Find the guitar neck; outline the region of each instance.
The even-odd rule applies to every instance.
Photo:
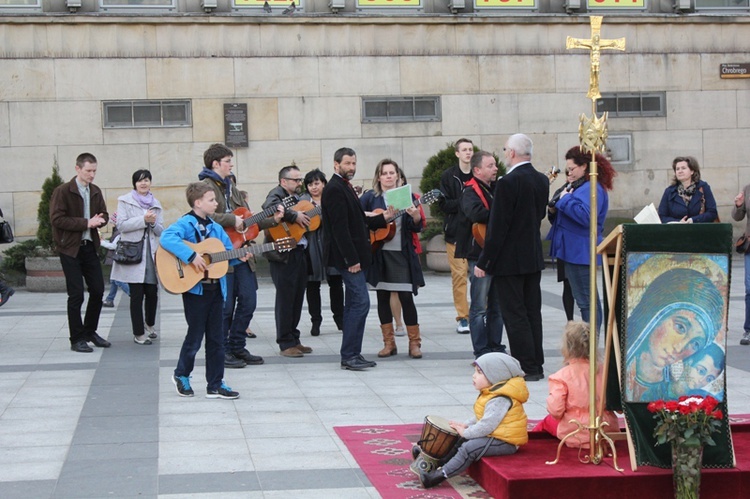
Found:
[[[258,254],[276,249],[276,244],[272,242],[263,244],[243,247],[237,249],[213,253],[207,253],[212,263],[230,260],[242,257],[249,253]]]
[[[407,212],[407,209],[402,209],[398,211],[397,211],[394,216],[392,220],[394,220]],[[417,199],[413,201],[413,207],[417,207],[421,204],[422,204],[420,199]]]
[[[271,216],[276,212],[277,208],[273,206],[264,210],[259,213],[255,214],[248,218],[243,221],[243,224],[245,228],[249,227],[256,224],[265,219]]]

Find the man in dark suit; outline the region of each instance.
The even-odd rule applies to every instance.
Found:
[[[533,150],[533,144],[530,138],[522,134],[515,134],[508,139],[503,150],[507,173],[497,182],[489,222],[485,246],[475,266],[474,275],[481,278],[488,274],[493,276],[489,298],[499,300],[512,356],[519,361],[528,381],[537,381],[543,378],[543,334],[541,310],[541,272],[544,267],[540,229],[541,222],[545,216],[549,192],[549,182],[545,175],[537,171],[530,162]]]
[[[371,263],[371,248],[368,229],[383,228],[387,226],[387,217],[392,219],[394,210],[390,208],[383,214],[370,217],[365,215],[350,181],[356,172],[356,152],[349,148],[341,148],[334,153],[334,174],[324,189],[321,197],[324,250],[324,260],[327,265],[335,267],[341,274],[345,287],[345,301],[343,317],[343,335],[340,353],[341,357],[341,369],[360,370],[376,366],[375,362],[365,360],[361,354],[361,349],[366,319],[370,308],[370,302],[365,272]]]

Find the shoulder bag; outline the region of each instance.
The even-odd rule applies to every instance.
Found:
[[[14,237],[11,226],[8,222],[3,220],[0,224],[0,243],[11,243],[14,241]]]
[[[144,229],[143,237],[139,240],[135,242],[129,241],[118,240],[117,245],[112,258],[115,262],[125,265],[139,264],[142,261],[144,241],[148,228]]]

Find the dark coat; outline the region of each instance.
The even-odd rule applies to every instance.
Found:
[[[661,200],[658,211],[662,223],[666,223],[679,221],[686,216],[693,219],[693,223],[709,223],[713,222],[718,218],[718,214],[715,200],[710,187],[706,182],[701,180],[697,183],[696,190],[687,206],[683,200],[678,194],[676,185],[669,186],[665,191]],[[705,212],[700,214],[703,203],[705,197]]]
[[[341,176],[334,174],[324,189],[321,197],[322,211],[321,215],[324,247],[324,260],[328,266],[332,266],[340,270],[359,264],[363,271],[370,267],[372,254],[368,230],[387,227],[383,214],[373,217],[366,217],[355,192]]]
[[[489,186],[478,180],[474,179],[481,190],[490,208],[486,208],[476,191],[472,185],[467,185],[461,197],[461,209],[467,220],[467,225],[471,226],[475,223],[487,224],[489,222],[490,210],[493,203],[495,181]],[[476,241],[470,231],[469,237],[462,241],[457,241],[456,246],[456,256],[476,261],[481,253],[482,249]]]
[[[449,243],[456,244],[458,239],[464,239],[470,236],[470,227],[467,232],[467,221],[460,208],[460,200],[464,185],[461,179],[461,173],[460,166],[456,165],[443,172],[440,182],[440,189],[443,195],[438,201],[441,208],[445,215],[444,227],[445,241]]]
[[[407,260],[409,268],[412,287],[412,291],[416,295],[419,287],[424,287],[425,284],[420,262],[413,243],[413,238],[412,234],[421,232],[422,228],[422,223],[416,224],[409,214],[403,214],[401,220],[401,252]],[[374,288],[382,278],[384,262],[383,257],[383,250],[379,248],[375,252],[373,256],[373,266],[368,270],[367,279]],[[374,191],[368,191],[361,197],[360,202],[365,211],[373,211],[376,209],[386,209],[384,197],[376,195]],[[412,200],[415,201],[416,197],[412,195]]]
[[[528,162],[517,167],[497,181],[490,216],[485,246],[477,262],[477,267],[484,270],[489,274],[503,276],[529,274],[541,271],[545,267],[540,233],[541,221],[545,218],[549,192],[549,180],[545,175],[539,172]]]
[[[83,232],[88,229],[88,219],[84,218],[84,201],[79,191],[75,177],[72,180],[59,186],[54,191],[50,203],[50,219],[57,252],[76,258],[80,247]],[[102,213],[106,223],[109,219],[105,200],[99,187],[93,184],[89,184],[90,208],[90,217]],[[97,252],[100,246],[99,231],[95,228],[90,230],[91,239]]]

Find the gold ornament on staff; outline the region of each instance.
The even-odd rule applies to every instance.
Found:
[[[597,185],[598,173],[596,159],[596,154],[606,152],[607,126],[607,112],[599,118],[596,113],[596,100],[602,97],[599,90],[600,60],[601,50],[625,50],[625,38],[613,40],[601,39],[600,35],[602,16],[590,16],[591,39],[566,38],[566,49],[584,48],[590,50],[590,82],[587,97],[592,100],[592,118],[588,118],[585,114],[580,114],[579,137],[580,145],[583,151],[592,154],[589,169],[590,185],[590,273],[589,277],[590,297],[590,329],[595,334],[591,334],[589,357],[590,364],[589,379],[589,425],[585,426],[577,420],[570,420],[579,427],[563,438],[559,444],[555,460],[546,464],[556,464],[559,460],[561,449],[567,439],[584,430],[589,431],[589,455],[578,459],[583,463],[601,464],[604,453],[603,447],[606,442],[612,451],[614,468],[618,471],[623,471],[617,464],[616,450],[613,441],[606,433],[603,427],[607,425],[597,413],[596,406],[596,363],[597,344],[596,323],[596,302],[597,292],[596,288],[597,206]]]

